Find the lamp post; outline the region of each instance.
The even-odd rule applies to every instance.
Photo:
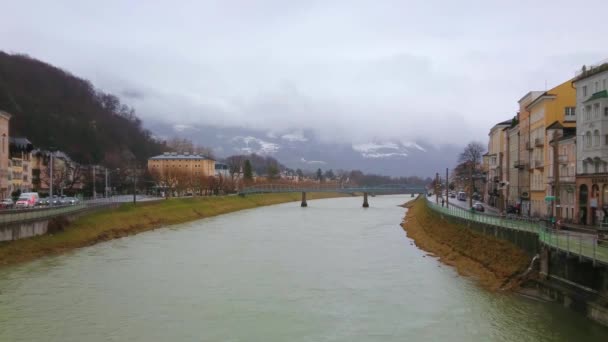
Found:
[[[111,193],[110,177],[113,172],[120,172],[120,168],[117,168],[114,170],[109,171],[108,168],[105,168],[105,196],[106,198],[110,197]]]

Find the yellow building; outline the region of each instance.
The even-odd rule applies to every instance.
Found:
[[[148,159],[148,170],[157,181],[157,186],[160,188],[170,189],[175,188],[179,185],[184,185],[190,182],[190,186],[198,181],[210,176],[215,176],[215,160],[198,154],[191,154],[187,152],[182,153],[172,152],[164,152],[166,153]]]
[[[571,83],[571,79],[543,93],[526,106],[530,126],[529,153],[530,162],[528,167],[530,187],[530,214],[534,216],[546,216],[552,213],[552,202],[545,199],[553,193],[551,187],[548,183],[548,176],[552,167],[550,154],[552,150],[549,144],[552,137],[548,135],[546,129],[557,121],[565,128],[576,127],[576,121],[574,110],[576,103],[576,92]]]

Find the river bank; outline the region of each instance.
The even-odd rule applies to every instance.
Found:
[[[110,240],[127,236],[169,225],[210,217],[241,210],[301,200],[300,193],[277,193],[271,194],[250,195],[245,197],[235,196],[183,198],[176,198],[155,202],[132,204],[125,204],[117,208],[109,209],[85,215],[68,224],[61,232],[20,240],[0,243],[0,267],[33,260],[41,257],[63,253],[79,248]],[[308,193],[308,200],[338,197],[347,195],[335,193]]]
[[[476,279],[483,287],[493,290],[512,288],[517,286],[517,282],[512,281],[516,276],[526,269],[530,261],[528,256],[518,248],[509,242],[478,233],[466,227],[443,220],[426,207],[424,197],[415,201],[411,201],[406,204],[408,210],[402,225],[408,237],[410,237],[418,247],[439,258],[442,262],[455,268],[459,274]]]

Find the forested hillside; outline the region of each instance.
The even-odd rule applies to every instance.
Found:
[[[145,161],[149,156],[161,153],[164,149],[164,145],[152,137],[151,133],[142,127],[141,121],[135,114],[134,109],[124,104],[114,95],[105,93],[97,89],[88,81],[74,76],[63,70],[24,55],[11,55],[0,51],[0,109],[12,114],[10,129],[11,136],[25,136],[37,147],[42,149],[55,148],[66,152],[76,161],[86,164],[104,164],[111,167],[120,165],[127,158],[134,156],[141,162]]]

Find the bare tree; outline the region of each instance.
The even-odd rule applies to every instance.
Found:
[[[474,179],[473,179],[475,172],[481,165],[482,158],[485,151],[485,148],[483,144],[479,142],[470,142],[459,156],[459,163],[466,165],[469,171],[469,205],[472,206],[472,199],[474,184]]]
[[[214,155],[212,149],[210,148],[194,144],[191,140],[183,138],[174,137],[168,140],[166,144],[171,149],[178,152],[187,152],[195,154],[198,154],[214,159]]]

